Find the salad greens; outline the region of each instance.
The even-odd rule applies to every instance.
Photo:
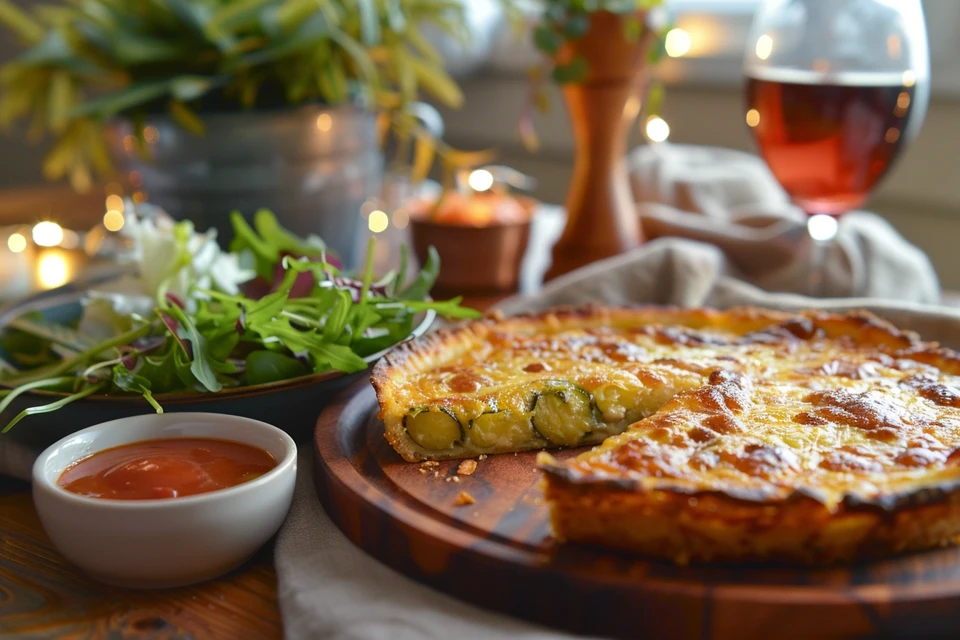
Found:
[[[431,247],[429,257],[418,274],[407,283],[406,250],[402,250],[401,269],[374,279],[372,237],[366,264],[359,275],[348,275],[318,237],[299,238],[281,227],[271,211],[257,211],[251,227],[238,212],[231,217],[235,236],[228,251],[221,251],[213,233],[197,234],[189,222],[174,223],[161,212],[130,205],[123,233],[132,245],[130,256],[137,270],[85,295],[83,315],[75,327],[54,324],[33,313],[10,321],[0,340],[9,360],[0,372],[0,414],[21,394],[39,388],[68,394],[48,404],[24,410],[5,426],[4,433],[28,415],[56,410],[92,394],[140,394],[159,414],[164,394],[179,392],[217,392],[225,388],[268,383],[326,371],[357,372],[368,367],[364,358],[410,337],[418,313],[431,310],[447,318],[474,318],[480,313],[460,305],[461,298],[437,302],[427,299],[440,268],[438,253]]]

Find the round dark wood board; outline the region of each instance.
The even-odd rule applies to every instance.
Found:
[[[678,567],[671,563],[574,545],[557,544],[551,537],[533,452],[492,456],[479,461],[473,475],[457,475],[458,461],[444,461],[435,466],[404,462],[385,441],[373,387],[363,380],[349,388],[321,413],[315,434],[317,492],[330,517],[356,545],[394,569],[464,601],[573,632],[624,637],[765,638],[849,637],[854,636],[957,637],[960,633],[960,549],[950,548],[851,566],[816,568],[730,565]],[[461,490],[476,498],[476,504],[456,506]],[[577,454],[576,449],[558,453],[561,458]]]

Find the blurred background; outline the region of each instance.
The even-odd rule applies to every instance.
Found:
[[[929,254],[945,289],[960,289],[960,264],[955,259],[955,240],[960,234],[960,180],[956,171],[960,138],[960,39],[956,35],[960,22],[960,3],[956,0],[923,0],[931,52],[931,100],[923,129],[867,203],[869,208],[891,221],[904,236]],[[451,60],[466,98],[460,110],[440,109],[446,124],[445,139],[454,146],[465,148],[499,147],[499,161],[537,178],[536,198],[548,203],[562,203],[572,169],[573,143],[568,117],[556,86],[548,83],[546,90],[552,93],[550,113],[535,115],[541,147],[535,154],[524,150],[515,128],[529,89],[528,71],[539,59],[529,36],[508,27],[495,2],[478,1],[473,9],[486,34],[469,58]],[[744,119],[742,63],[745,37],[758,2],[754,0],[668,0],[666,4],[675,22],[675,31],[667,37],[667,57],[655,70],[667,88],[661,116],[669,127],[668,141],[752,150],[752,141]],[[18,130],[0,136],[0,215],[44,206],[49,189],[40,173],[45,147],[29,145]],[[8,31],[0,31],[0,60],[8,60],[17,50]],[[646,121],[633,128],[628,149],[646,141]],[[533,16],[541,9],[537,0],[518,3]],[[659,140],[667,131],[659,122],[650,132]],[[40,3],[29,0],[14,0],[26,9]],[[54,186],[67,192],[70,188],[61,181]]]

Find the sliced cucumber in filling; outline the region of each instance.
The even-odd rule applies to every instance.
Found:
[[[478,447],[485,448],[518,446],[529,442],[536,437],[528,414],[509,411],[485,413],[470,421],[467,432],[467,436],[471,443]]]
[[[597,426],[593,413],[590,394],[577,386],[568,383],[556,382],[536,394],[533,407],[533,425],[537,432],[552,443],[567,446],[573,446],[579,443],[583,436],[593,430]]]
[[[404,425],[408,434],[415,443],[428,450],[439,451],[453,448],[458,442],[462,442],[463,435],[460,423],[452,413],[440,408],[432,407],[413,410],[404,417]]]

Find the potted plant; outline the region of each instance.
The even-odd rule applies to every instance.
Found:
[[[551,278],[593,261],[630,249],[642,241],[642,233],[630,193],[625,161],[627,131],[639,113],[646,88],[650,65],[660,53],[662,39],[649,20],[649,10],[663,0],[545,0],[542,16],[533,33],[534,42],[544,57],[544,66],[535,72],[535,80],[548,76],[560,85],[570,115],[576,147],[575,166],[566,202],[568,218],[563,234],[553,249],[553,261],[546,277]],[[527,116],[521,123],[521,135],[529,147],[534,143],[530,120]],[[535,87],[531,104],[543,102]]]
[[[402,138],[411,136],[415,121],[412,106],[422,91],[453,107],[463,100],[457,84],[445,73],[442,57],[419,30],[424,24],[455,35],[464,31],[463,5],[449,0],[325,0],[317,3],[298,0],[152,0],[143,3],[96,0],[37,6],[30,15],[7,0],[0,0],[0,21],[15,31],[25,50],[0,71],[0,126],[28,119],[30,137],[52,136],[54,143],[42,169],[50,180],[66,176],[77,190],[89,189],[94,177],[120,169],[132,186],[178,217],[191,217],[200,228],[215,227],[229,233],[228,215],[236,208],[249,215],[259,206],[276,210],[284,224],[298,234],[318,233],[352,264],[360,202],[378,189],[382,165],[377,135],[391,127]]]

